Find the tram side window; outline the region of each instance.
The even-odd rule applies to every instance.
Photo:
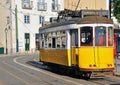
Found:
[[[92,46],[93,45],[93,41],[92,36],[93,38],[93,31],[92,27],[82,27],[81,30],[81,46]]]
[[[60,48],[61,46],[61,41],[60,36],[60,32],[57,32],[56,39],[56,48]]]
[[[48,34],[46,33],[44,34],[45,38],[45,43],[44,41],[45,45],[44,43],[44,48],[48,48]]]
[[[41,40],[40,38],[41,42],[40,40],[41,44],[40,42],[40,48],[43,48],[44,46],[44,34],[41,34]]]
[[[72,30],[70,31],[71,35],[71,45],[77,47],[78,47],[78,30],[74,29],[76,30]]]
[[[61,31],[61,48],[65,48],[66,46],[66,35],[65,31]]]
[[[113,28],[112,27],[108,27],[108,46],[112,46],[113,44]]]
[[[60,37],[58,37],[57,36],[56,41],[57,46],[55,47],[60,48]]]
[[[52,38],[52,48],[56,48],[56,39],[54,38]]]
[[[56,48],[56,32],[52,32],[52,48]]]
[[[64,48],[66,47],[66,37],[64,36],[62,37],[61,38],[62,43],[61,47]]]
[[[48,48],[51,48],[52,46],[52,34],[50,33],[48,33]]]
[[[106,28],[104,27],[96,27],[95,30],[95,45],[98,46],[105,46],[106,44]]]
[[[48,48],[51,48],[52,44],[51,45],[52,39],[53,38],[48,38]]]
[[[45,46],[48,48],[65,48],[66,46],[66,35],[65,31],[59,31],[55,32],[52,32],[48,33],[47,37],[42,39],[45,40],[42,42],[42,46],[43,44],[45,48]],[[45,35],[44,34],[44,36],[45,36]]]
[[[116,47],[117,53],[120,53],[120,37],[119,35],[116,39]]]

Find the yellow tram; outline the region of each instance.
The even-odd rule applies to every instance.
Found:
[[[54,69],[58,69],[58,67],[69,68],[71,68],[68,70],[72,70],[75,74],[80,74],[85,78],[90,78],[91,73],[95,71],[99,71],[101,72],[108,71],[113,71],[114,67],[114,63],[113,46],[113,32],[114,26],[113,22],[109,19],[101,16],[88,16],[81,19],[70,20],[63,22],[61,22],[44,26],[39,29],[40,41],[40,58],[39,56],[40,61],[45,63],[49,66],[53,67]],[[67,70],[60,70],[64,72]]]

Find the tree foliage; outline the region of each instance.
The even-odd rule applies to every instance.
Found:
[[[120,0],[114,0],[114,8],[113,12],[115,17],[117,18],[118,22],[120,22]]]

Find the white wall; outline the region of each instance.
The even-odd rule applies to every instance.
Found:
[[[109,0],[106,0],[106,10],[109,10]]]
[[[39,17],[40,15],[45,16],[45,21],[49,21],[49,18],[52,17],[57,17],[57,12],[52,12],[51,6],[52,2],[52,0],[48,0],[44,1],[47,3],[47,11],[37,11],[37,4],[38,0],[30,0],[33,1],[33,6],[32,10],[30,9],[22,9],[22,3],[21,1],[23,0],[12,0],[12,7],[13,11],[15,8],[15,4],[17,5],[18,11],[18,32],[19,46],[19,50],[20,52],[24,52],[25,50],[25,33],[30,33],[30,48],[31,52],[33,49],[34,51],[36,47],[35,46],[35,34],[39,32],[38,31],[39,27],[41,27],[41,24],[39,24]],[[16,34],[15,19],[15,14],[12,14],[12,40],[13,38],[12,43],[13,41],[12,47],[14,48],[12,48],[14,51],[15,53],[16,45]],[[24,15],[30,15],[30,24],[25,24],[24,21]],[[59,4],[61,5],[61,10],[65,9],[64,8],[63,6],[64,6],[63,0],[59,0]]]

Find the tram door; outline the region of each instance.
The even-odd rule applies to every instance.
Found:
[[[96,65],[96,66],[101,67],[105,66],[103,67],[107,66],[105,65],[110,63],[113,62],[113,47],[112,49],[113,41],[112,29],[113,28],[109,27],[107,32],[106,27],[101,27],[103,26],[99,27],[96,27],[95,30],[95,55],[96,63],[95,61]]]
[[[30,49],[30,34],[29,33],[25,33],[25,51],[29,51]]]
[[[78,59],[79,61],[78,56],[76,53],[76,51],[78,47],[78,30],[76,29],[72,30],[70,30],[70,34],[71,40],[70,38],[71,42],[70,45],[71,43],[71,61],[72,65],[78,65]]]
[[[95,60],[96,60],[95,64],[97,67],[101,67],[99,66],[102,65],[106,63],[106,60],[108,60],[107,57],[106,57],[107,55],[108,57],[107,52],[108,52],[106,48],[106,39],[107,41],[106,36],[106,28],[104,27],[96,27],[95,30],[95,47],[96,45],[95,52]],[[106,54],[106,55],[105,57],[104,55],[105,52]]]

